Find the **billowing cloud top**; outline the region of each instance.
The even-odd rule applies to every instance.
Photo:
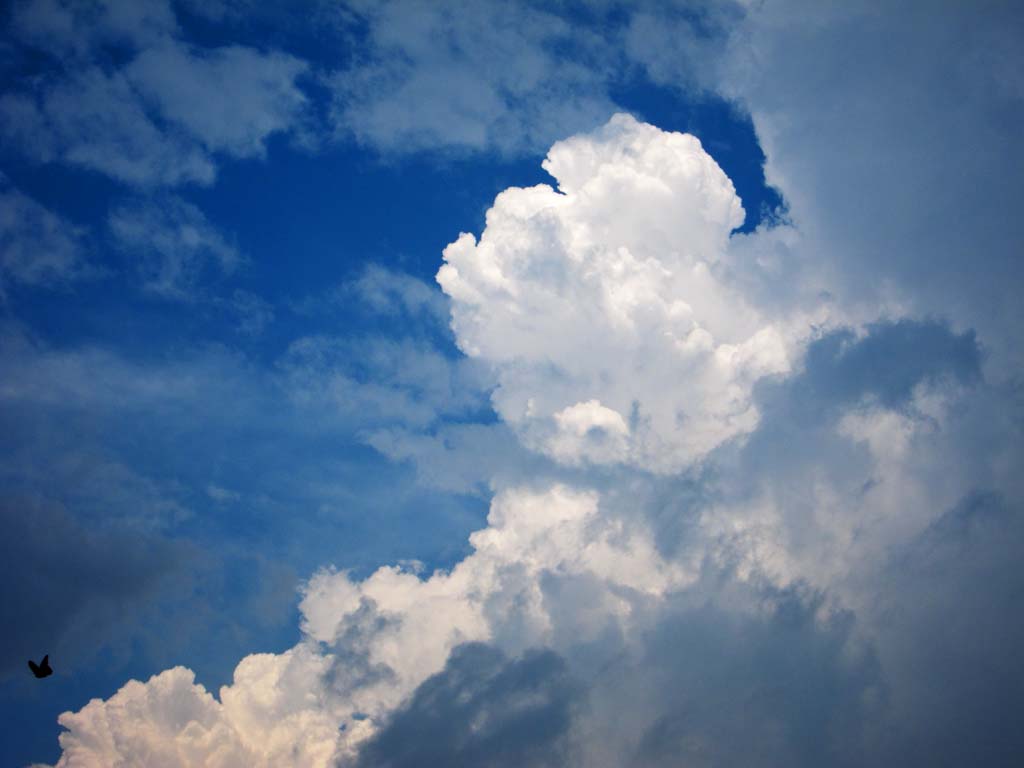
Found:
[[[467,233],[446,248],[437,280],[453,301],[453,326],[461,350],[494,366],[500,384],[492,400],[499,415],[518,430],[527,444],[562,463],[628,464],[660,472],[678,470],[730,439],[750,431],[758,423],[750,387],[761,375],[789,370],[789,361],[782,332],[761,317],[724,277],[720,264],[732,231],[743,222],[743,209],[730,180],[692,135],[666,132],[621,113],[597,131],[554,144],[543,166],[558,182],[558,192],[547,185],[506,190],[496,198],[479,241]]]

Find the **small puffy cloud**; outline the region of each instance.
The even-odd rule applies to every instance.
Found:
[[[518,151],[543,147],[556,138],[605,120],[615,108],[605,93],[605,80],[614,68],[605,60],[601,37],[575,35],[576,27],[558,15],[529,5],[510,6],[502,3],[409,2],[390,0],[383,2],[355,2],[350,4],[367,31],[366,48],[352,66],[332,74],[328,82],[334,92],[333,120],[338,131],[387,153],[437,149]],[[574,61],[565,55],[565,48],[574,50]]]
[[[3,292],[2,282],[6,279],[27,285],[40,285],[49,286],[66,284],[89,273],[84,257],[85,247],[83,231],[50,211],[14,187],[0,173],[0,296]]]
[[[233,272],[243,260],[238,250],[211,224],[197,207],[177,197],[168,197],[158,201],[143,201],[122,205],[111,212],[108,219],[109,229],[119,247],[137,258],[145,290],[165,299],[192,300],[210,275],[219,276]]]
[[[68,731],[60,736],[63,754],[56,768],[104,768],[111,765],[159,765],[174,768],[208,765],[229,768],[271,768],[284,765],[299,768],[321,768],[330,764],[338,739],[337,716],[329,710],[320,681],[330,661],[303,644],[282,654],[255,654],[243,660],[235,671],[233,683],[221,689],[219,701],[194,680],[194,674],[183,666],[170,669],[144,682],[132,680],[107,700],[95,699],[78,712],[61,714],[60,722]]]
[[[173,10],[168,0],[19,0],[13,4],[11,15],[12,31],[17,38],[26,43],[55,55],[86,56],[94,52],[96,47],[107,44],[119,44],[137,48],[156,42],[176,33],[178,28]]]
[[[209,484],[206,489],[207,495],[217,503],[231,503],[239,501],[242,498],[239,492],[230,490],[214,484]]]
[[[357,276],[322,291],[291,301],[290,308],[296,313],[306,316],[333,315],[355,305],[363,312],[377,316],[403,320],[404,331],[413,336],[450,336],[449,326],[450,318],[448,299],[433,281],[428,283],[408,273],[375,263],[367,263]]]
[[[174,185],[188,182],[211,183],[215,176],[215,164],[203,147],[179,130],[163,130],[147,110],[123,72],[106,73],[95,66],[44,83],[33,92],[9,92],[0,97],[0,113],[3,117],[4,131],[10,141],[21,147],[26,156],[42,162],[58,161],[103,173],[127,184],[139,186],[162,184]]]
[[[730,181],[693,136],[665,132],[620,114],[598,131],[554,144],[543,166],[558,180],[558,192],[548,186],[506,190],[495,199],[479,241],[467,233],[446,248],[437,280],[452,300],[452,326],[461,350],[491,366],[500,382],[492,400],[500,417],[519,431],[529,445],[565,463],[631,464],[655,471],[672,471],[699,459],[730,438],[750,432],[758,422],[750,388],[760,376],[789,370],[786,330],[759,316],[722,274],[720,266],[732,230],[743,221],[743,209]]]
[[[504,424],[455,423],[439,425],[428,433],[398,427],[377,429],[369,433],[366,441],[380,453],[396,461],[410,461],[416,469],[417,482],[425,487],[466,494],[488,492],[493,484],[507,485],[516,483],[528,476],[538,476],[548,469],[543,458],[525,450]]]
[[[165,120],[196,140],[209,152],[221,152],[237,157],[262,157],[265,152],[265,141],[271,134],[288,130],[300,116],[307,99],[295,84],[296,79],[305,72],[307,65],[294,57],[280,52],[263,52],[239,46],[230,46],[208,50],[175,43],[143,50],[125,69],[125,76]]]
[[[326,406],[342,419],[368,427],[391,425],[426,428],[443,416],[458,416],[484,407],[484,378],[473,361],[449,358],[434,348],[409,339],[365,338],[346,338],[315,336],[298,339],[292,343],[278,364],[285,380],[288,396],[299,408],[319,410]]]
[[[15,8],[14,29],[19,44],[54,54],[55,62],[41,75],[0,95],[0,113],[5,137],[39,163],[57,161],[104,173],[126,184],[143,187],[191,183],[212,184],[216,174],[216,155],[223,154],[238,158],[263,157],[268,136],[291,130],[304,116],[307,99],[295,81],[308,69],[305,63],[287,54],[238,46],[203,48],[181,41],[172,6],[163,0],[142,3],[108,0],[98,3],[28,0]],[[108,53],[110,48],[130,53],[124,66],[110,67]]]
[[[595,463],[613,463],[628,450],[629,427],[619,412],[605,407],[597,400],[590,400],[566,408],[554,414],[555,436],[548,441],[547,450],[554,459],[572,464],[582,456]]]
[[[426,316],[446,327],[449,320],[448,303],[445,296],[437,290],[436,285],[430,285],[410,275],[370,263],[355,281],[346,286],[368,306],[376,312],[385,315],[406,315],[411,317]]]
[[[240,333],[251,336],[258,336],[275,318],[275,313],[272,305],[260,296],[248,291],[236,289],[229,298],[219,303],[235,316],[236,328]]]

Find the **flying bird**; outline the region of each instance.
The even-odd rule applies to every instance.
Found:
[[[29,667],[36,678],[43,678],[51,675],[53,671],[49,664],[48,658],[48,654],[43,657],[43,658],[40,664],[37,665],[34,661],[30,660],[28,662]]]

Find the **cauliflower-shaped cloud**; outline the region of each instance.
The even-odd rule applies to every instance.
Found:
[[[217,768],[290,766],[310,768],[352,764],[361,745],[426,678],[441,671],[454,648],[465,642],[487,642],[516,655],[538,646],[560,647],[584,639],[596,640],[610,625],[627,629],[642,606],[695,579],[694,573],[659,556],[648,531],[600,515],[598,494],[557,485],[542,491],[518,488],[501,491],[492,504],[487,527],[469,537],[474,552],[450,571],[438,571],[426,578],[398,567],[382,567],[364,581],[354,581],[347,573],[324,570],[310,580],[301,605],[305,641],[283,654],[252,654],[238,663],[232,685],[221,688],[219,701],[196,683],[192,672],[179,666],[143,682],[131,681],[108,700],[94,700],[78,712],[61,715],[61,768],[119,765],[170,768],[203,765]]]
[[[620,113],[596,132],[555,143],[543,165],[558,181],[558,191],[547,185],[508,189],[496,197],[480,239],[465,233],[446,248],[437,280],[452,300],[453,328],[462,351],[493,366],[499,385],[493,396],[494,407],[530,446],[567,465],[624,463],[658,472],[673,472],[699,459],[725,441],[753,430],[759,417],[751,399],[751,386],[761,376],[790,369],[784,333],[760,316],[729,281],[722,262],[732,231],[743,222],[743,209],[731,182],[694,136],[664,131]]]

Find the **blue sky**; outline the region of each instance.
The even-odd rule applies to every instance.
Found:
[[[0,759],[10,765],[236,765],[675,765],[687,760],[754,765],[1009,764],[1022,747],[1010,714],[1024,683],[1018,648],[1021,526],[1020,244],[1022,15],[1009,5],[807,8],[798,3],[343,3],[19,0],[4,8],[0,63],[0,517],[4,584],[0,712],[8,725]],[[24,661],[50,653],[55,676],[36,682]]]

